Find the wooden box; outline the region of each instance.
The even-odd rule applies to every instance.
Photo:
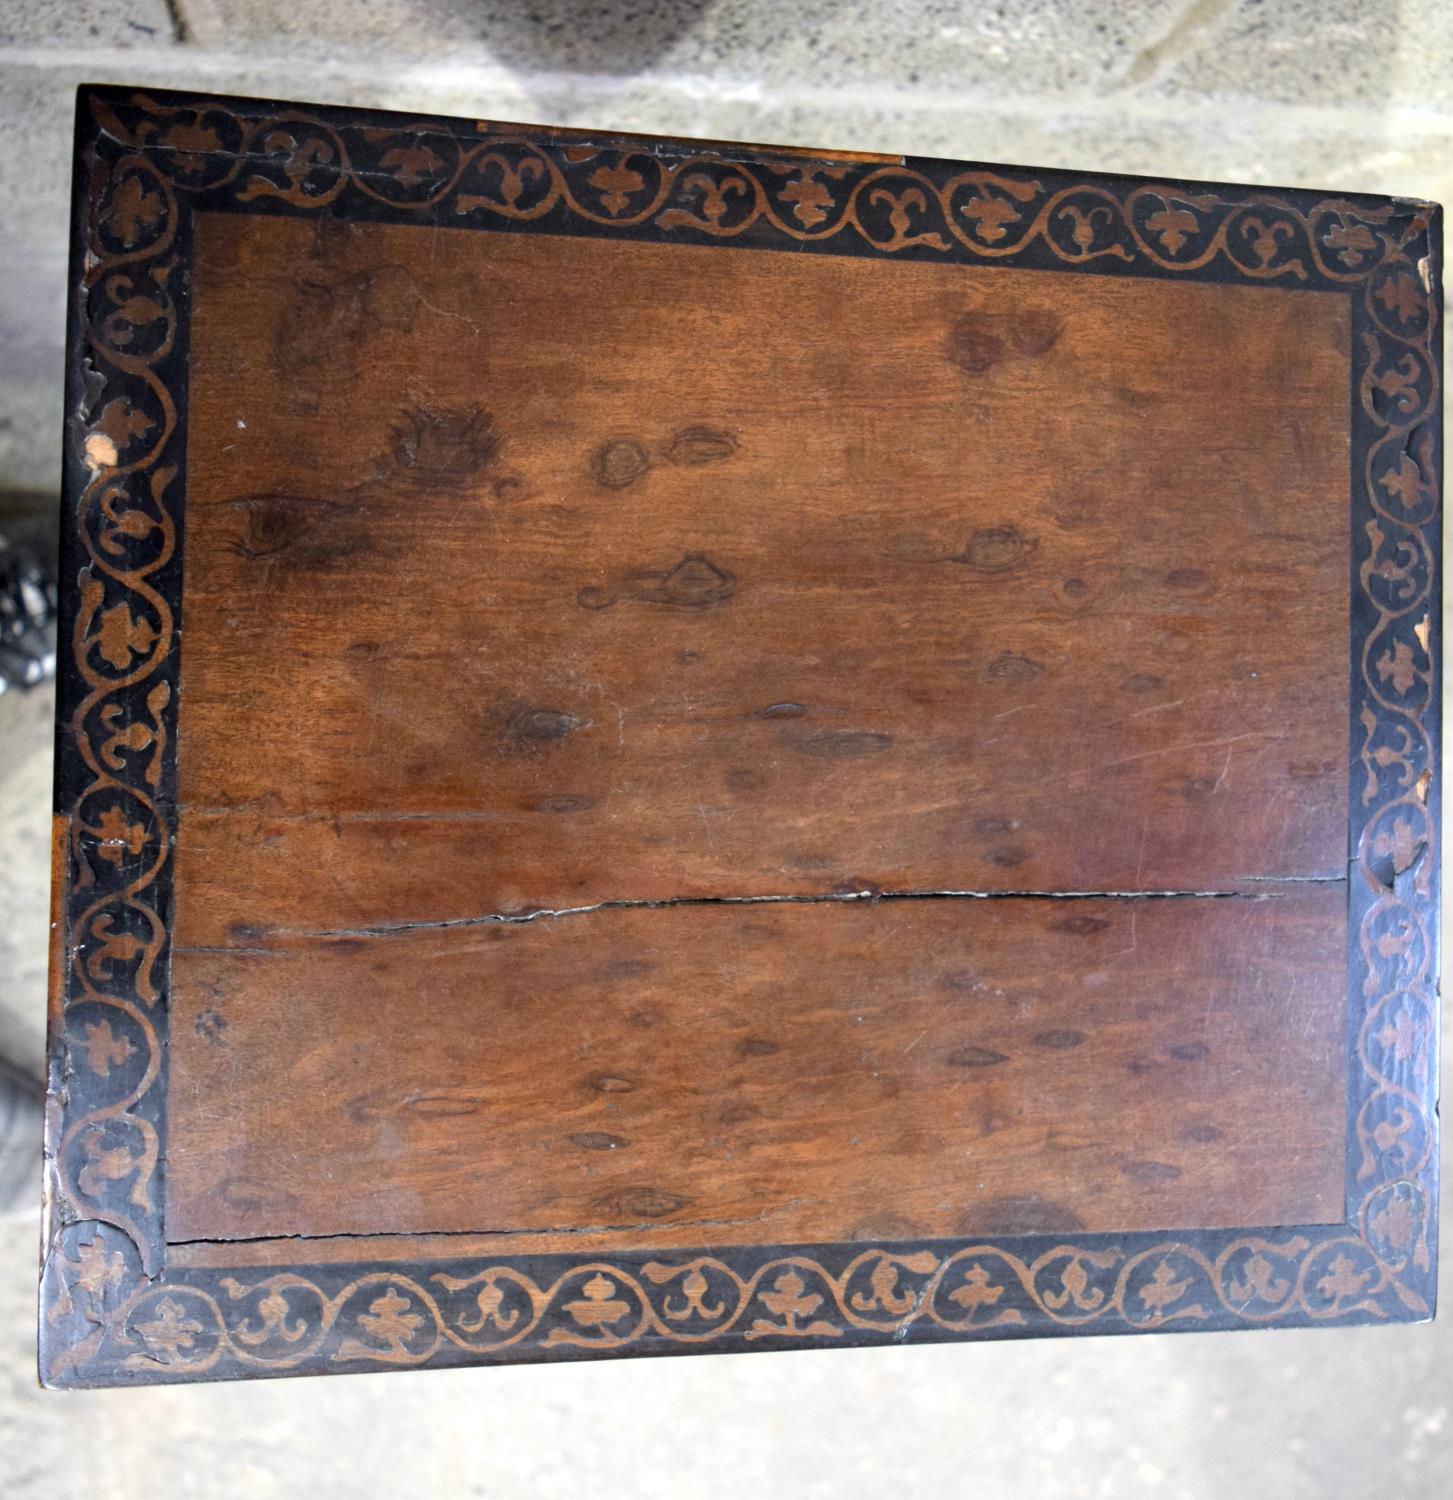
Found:
[[[82,90],[76,151],[42,1376],[72,1386],[639,1354],[1426,1319],[1434,1286],[1440,215],[1427,203],[605,135],[110,89]]]

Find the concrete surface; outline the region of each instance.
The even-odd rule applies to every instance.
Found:
[[[57,482],[71,89],[80,81],[132,83],[638,130],[1453,198],[1453,7],[1444,0],[1050,0],[971,5],[932,0],[637,0],[624,4],[558,0],[134,0],[0,0],[0,490],[51,489]],[[33,1284],[39,1220],[28,1212],[0,1220],[0,1493],[21,1500],[73,1489],[95,1496],[732,1496],[1174,1497],[1385,1498],[1453,1495],[1453,1335],[1450,1324],[1368,1331],[1153,1337],[996,1346],[692,1359],[74,1395],[41,1394],[34,1386]],[[0,1050],[36,1066],[43,1041],[50,707],[44,694],[0,697]]]

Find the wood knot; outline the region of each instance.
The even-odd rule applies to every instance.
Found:
[[[993,574],[1005,573],[1025,563],[1037,548],[1037,542],[1011,526],[981,528],[971,536],[963,551],[944,560],[960,564],[980,573]]]
[[[680,609],[705,609],[729,601],[736,591],[736,580],[733,574],[703,553],[689,552],[665,572],[642,572],[626,575],[613,587],[587,587],[576,593],[577,604],[588,609],[604,609],[628,601]]]
[[[406,413],[393,432],[393,441],[386,465],[388,472],[413,484],[437,488],[457,488],[465,486],[494,461],[501,441],[492,415],[478,406],[464,409],[439,409],[420,407]]]

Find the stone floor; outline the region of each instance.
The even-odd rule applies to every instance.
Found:
[[[631,5],[562,0],[152,0],[0,0],[0,489],[55,490],[58,463],[71,89],[82,80],[256,94],[503,118],[1185,176],[1453,198],[1453,6],[1441,0],[1025,0],[1010,6],[954,0],[796,0],[645,0]],[[1453,1323],[1358,1331],[1169,1336],[755,1357],[732,1356],[96,1393],[42,1393],[33,1374],[38,1215],[0,1216],[0,1495],[21,1500],[74,1491],[91,1496],[598,1496],[814,1496],[1139,1497],[1424,1500],[1453,1495]],[[0,1051],[38,1071],[44,1031],[51,700],[40,692],[0,697]]]

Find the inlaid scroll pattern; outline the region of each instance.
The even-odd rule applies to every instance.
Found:
[[[94,119],[78,186],[84,247],[74,318],[85,355],[68,422],[68,496],[75,605],[62,692],[63,975],[51,1094],[62,1101],[47,1145],[49,1207],[43,1366],[54,1383],[213,1377],[271,1370],[383,1367],[613,1351],[1065,1332],[1085,1327],[1151,1328],[1380,1319],[1428,1314],[1435,1234],[1437,557],[1440,456],[1436,276],[1430,211],[1422,207],[1133,183],[1093,184],[1006,169],[662,150],[457,124],[371,128],[333,115],[106,92],[89,96]],[[992,1243],[817,1247],[606,1259],[537,1257],[228,1271],[166,1266],[163,1225],[164,1089],[178,631],[177,606],[190,214],[199,207],[717,242],[831,246],[844,251],[1346,289],[1354,308],[1353,895],[1348,1222],[1340,1226]]]
[[[162,1070],[164,1053],[168,866],[173,826],[167,791],[175,718],[175,592],[164,576],[177,552],[179,397],[174,356],[181,336],[179,228],[183,211],[169,177],[145,151],[125,149],[88,160],[77,189],[84,197],[84,263],[72,334],[84,347],[82,385],[68,419],[69,548],[75,602],[63,694],[67,715],[60,784],[71,788],[70,804],[60,806],[65,880],[64,1061],[51,1081],[67,1098],[60,1131],[48,1142],[53,1210],[114,1226],[129,1235],[149,1275],[161,1261]]]
[[[1383,262],[1388,241],[1407,224],[1389,205],[1334,199],[1299,205],[1291,196],[1138,182],[1085,183],[1057,174],[929,162],[837,161],[825,157],[691,150],[688,143],[649,149],[506,127],[420,121],[373,127],[317,113],[243,114],[227,103],[172,103],[138,95],[95,101],[97,128],[109,142],[144,154],[176,192],[269,210],[375,206],[439,224],[563,226],[630,233],[650,229],[678,237],[806,244],[850,240],[852,250],[1021,261],[1033,253],[1070,265],[1192,273],[1212,268],[1246,279],[1301,284],[1362,282]],[[1388,279],[1389,294],[1426,307],[1425,295]]]
[[[717,1255],[686,1255],[634,1264],[586,1260],[565,1265],[551,1278],[522,1263],[367,1269],[348,1267],[330,1290],[318,1273],[197,1272],[138,1286],[100,1229],[60,1267],[67,1314],[90,1319],[89,1338],[58,1356],[60,1372],[98,1359],[139,1379],[202,1376],[231,1363],[232,1372],[458,1362],[531,1346],[554,1354],[733,1342],[745,1347],[879,1335],[892,1338],[1068,1331],[1109,1322],[1142,1330],[1273,1322],[1293,1313],[1310,1320],[1383,1315],[1388,1279],[1355,1238],[1228,1236],[1215,1254],[1173,1238],[1133,1250],[1058,1243],[1033,1256],[993,1242],[949,1248],[876,1247],[837,1257],[819,1252],[772,1254],[745,1268]]]
[[[1431,1187],[1436,1167],[1437,1133],[1433,1103],[1438,1053],[1436,664],[1433,651],[1438,599],[1440,428],[1439,374],[1433,355],[1438,310],[1424,226],[1414,222],[1398,237],[1384,234],[1381,255],[1358,291],[1363,309],[1355,366],[1364,435],[1356,453],[1354,543],[1360,599],[1354,599],[1353,703],[1361,778],[1352,799],[1357,871],[1352,907],[1361,962],[1351,1010],[1360,1021],[1351,1078],[1355,1141],[1349,1184],[1349,1209],[1364,1241],[1382,1262],[1410,1281],[1405,1293],[1411,1307],[1426,1301],[1412,1282],[1430,1291],[1437,1206]]]

